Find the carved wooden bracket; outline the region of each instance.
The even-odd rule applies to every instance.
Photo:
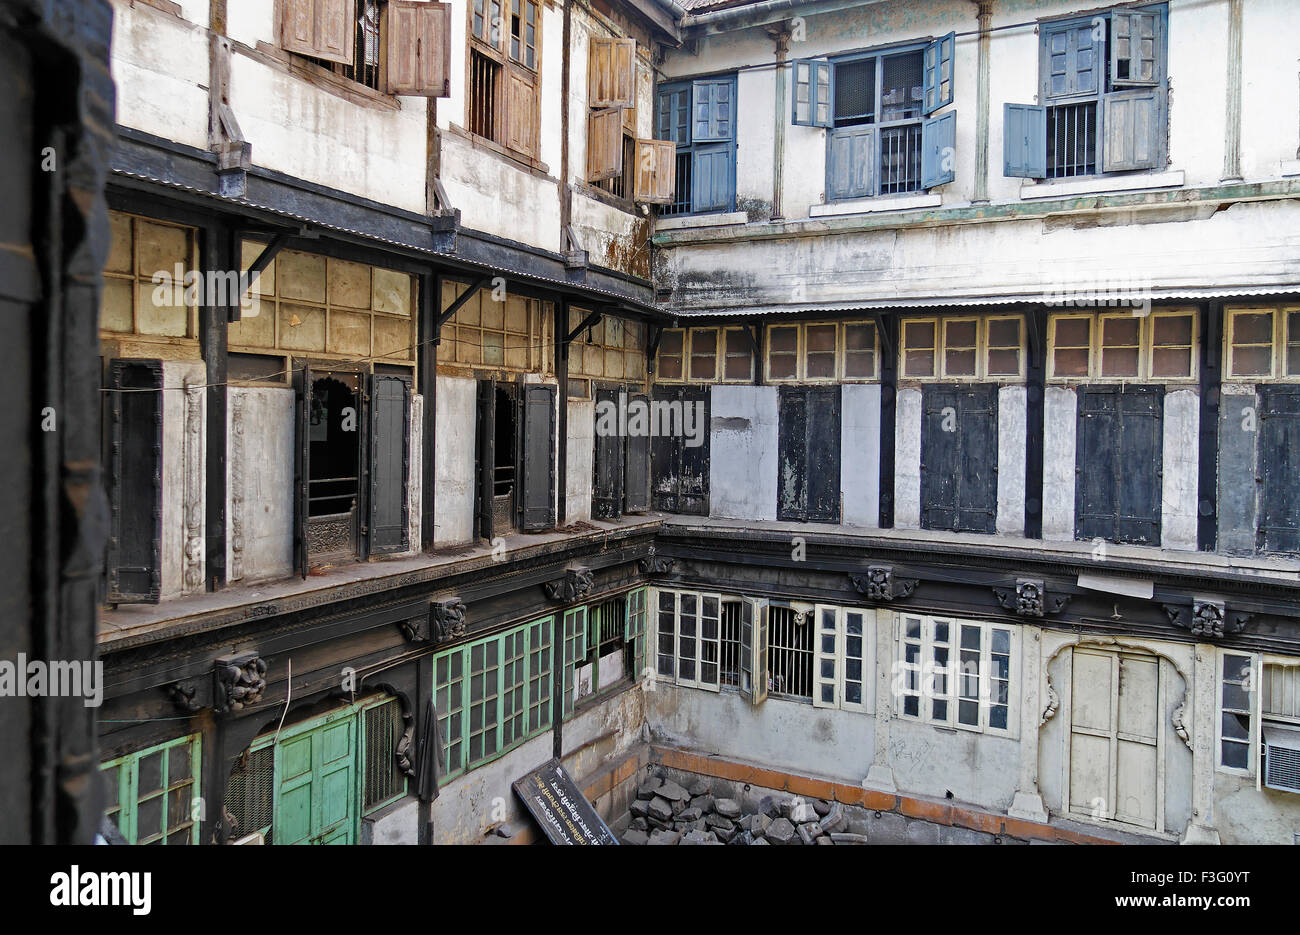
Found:
[[[198,693],[198,685],[192,681],[185,682],[177,681],[164,686],[162,690],[167,694],[169,698],[178,709],[187,713],[191,713],[201,710],[203,705],[195,700]]]
[[[593,572],[589,569],[584,567],[566,569],[564,577],[543,584],[543,588],[550,600],[565,603],[570,603],[584,598],[590,591],[594,582]]]
[[[1161,604],[1172,625],[1188,630],[1195,636],[1208,639],[1219,639],[1227,635],[1241,632],[1254,615],[1250,613],[1228,610],[1224,602],[1207,598],[1193,598],[1191,605]]]
[[[218,713],[239,710],[259,703],[265,690],[267,666],[264,660],[254,652],[246,652],[219,657],[215,662],[214,677],[213,709]]]
[[[890,601],[900,598],[910,597],[918,583],[918,579],[896,577],[891,566],[869,566],[866,573],[848,573],[851,581],[857,591],[873,601]]]
[[[1004,587],[994,587],[993,592],[1001,606],[1022,616],[1039,618],[1060,613],[1071,601],[1072,595],[1048,594],[1044,581],[1036,579],[1017,579],[1014,588]]]
[[[642,574],[648,575],[661,575],[669,573],[676,561],[672,558],[657,555],[653,546],[651,546],[646,557],[637,561]]]
[[[443,601],[429,601],[428,614],[418,617],[413,617],[397,623],[408,641],[415,643],[441,643],[463,637],[466,632],[466,606],[460,598],[451,598]]]

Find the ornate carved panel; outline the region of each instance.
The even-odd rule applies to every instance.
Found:
[[[1166,603],[1161,605],[1173,625],[1190,631],[1192,635],[1204,639],[1218,639],[1244,631],[1247,622],[1255,616],[1251,613],[1229,610],[1224,602],[1207,598],[1193,598],[1191,605]]]
[[[549,599],[562,603],[570,603],[583,599],[590,591],[594,583],[593,572],[589,569],[580,567],[567,569],[563,578],[542,584]]]
[[[230,424],[230,450],[228,455],[230,467],[230,544],[231,556],[228,574],[231,581],[241,580],[244,575],[243,565],[244,539],[245,439],[244,413],[245,399],[242,393],[236,392],[231,395]]]
[[[1022,616],[1039,618],[1059,613],[1067,607],[1072,595],[1048,594],[1044,581],[1037,579],[1017,579],[1014,589],[1005,587],[993,587],[994,594],[1001,606]]]
[[[892,601],[899,598],[907,598],[912,594],[918,583],[917,579],[902,578],[895,575],[892,566],[869,566],[866,573],[850,573],[849,576],[856,590],[872,601]]]
[[[219,713],[239,710],[256,704],[261,701],[266,685],[267,666],[264,660],[255,653],[247,652],[220,657],[216,660],[214,668],[214,710]]]
[[[188,592],[203,588],[204,541],[203,536],[204,501],[203,412],[203,386],[187,382],[185,386],[184,473],[184,535],[183,568],[184,590]]]

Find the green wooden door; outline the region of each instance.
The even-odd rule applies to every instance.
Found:
[[[350,711],[346,716],[304,726],[298,733],[280,741],[276,749],[277,790],[274,823],[276,844],[353,844],[357,837],[357,794],[356,717]]]

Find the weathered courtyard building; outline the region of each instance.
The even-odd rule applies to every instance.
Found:
[[[878,812],[864,837],[936,840],[961,827],[974,839],[1292,843],[1300,832],[1300,75],[1293,44],[1300,13],[1284,0],[1172,0],[1095,8],[1062,0],[743,2],[687,0],[111,0],[116,119],[100,309],[101,441],[110,531],[98,641],[107,679],[98,740],[112,824],[130,843],[463,843],[535,837],[510,784],[556,757],[617,832],[671,829],[686,803],[656,824],[629,808],[648,772],[832,800]]]

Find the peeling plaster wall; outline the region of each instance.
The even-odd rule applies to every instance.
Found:
[[[1223,844],[1252,844],[1295,845],[1300,831],[1300,795],[1266,788],[1255,789],[1255,779],[1216,771],[1214,775],[1214,825]]]
[[[1190,389],[1172,390],[1165,395],[1163,425],[1161,548],[1196,551],[1197,547],[1199,462],[1199,435],[1200,397],[1197,391]]]
[[[513,782],[552,759],[553,735],[548,731],[531,739],[495,760],[440,785],[440,795],[432,803],[433,844],[481,844],[488,829],[504,821],[512,825],[532,821],[511,788]],[[580,710],[563,728],[565,769],[580,782],[605,763],[620,756],[640,740],[646,715],[641,688],[635,687]]]
[[[239,522],[241,580],[245,584],[291,576],[293,563],[293,511],[294,457],[292,441],[295,435],[293,390],[261,387],[229,387],[227,409],[227,513],[233,534],[227,537],[227,568],[235,572],[235,538],[233,531],[237,513]],[[237,422],[243,427],[242,443],[235,443],[236,408],[243,408]],[[243,503],[237,507],[234,500],[237,479]]]
[[[475,147],[468,139],[452,133],[442,135],[442,181],[454,206],[461,210],[465,225],[500,237],[554,251],[560,251],[559,228],[560,221],[558,185],[552,177],[541,177],[490,151]]]
[[[476,380],[438,375],[436,391],[436,485],[434,508],[434,547],[461,545],[473,541],[475,534],[474,502],[475,494]]]
[[[716,385],[711,388],[710,489],[710,516],[757,520],[775,520],[777,504],[778,422],[778,389],[770,386],[730,386]]]
[[[1077,403],[1075,391],[1069,387],[1049,386],[1045,389],[1044,419],[1043,512],[1042,529],[1043,539],[1050,541],[1073,541],[1075,537],[1075,484]]]
[[[1001,386],[998,391],[998,461],[996,529],[999,534],[1023,536],[1025,521],[1027,410],[1025,386]]]
[[[570,400],[568,402],[567,443],[566,511],[561,525],[590,520],[593,481],[595,400]]]
[[[880,386],[876,384],[843,384],[841,400],[842,423],[841,434],[841,481],[844,525],[879,527],[880,455]]]
[[[895,529],[919,529],[921,514],[921,478],[920,474],[922,422],[922,391],[915,387],[906,387],[898,390],[896,397],[895,436]]]
[[[114,17],[110,68],[116,88],[116,119],[119,124],[205,150],[208,139],[208,94],[209,74],[208,39],[204,28],[146,5],[131,5],[118,0],[112,4]],[[189,4],[185,14],[197,17],[202,12],[202,27],[207,25],[206,4]]]

